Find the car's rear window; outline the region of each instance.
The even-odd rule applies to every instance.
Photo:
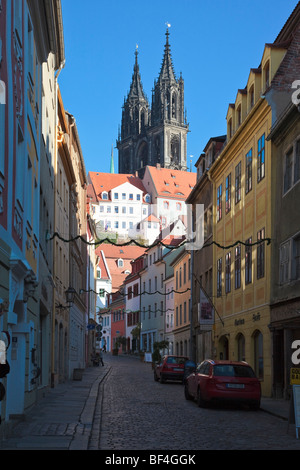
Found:
[[[237,365],[215,365],[214,368],[214,376],[236,377],[246,377],[251,378],[255,377],[254,371],[253,371],[251,367],[247,366]]]
[[[166,363],[171,364],[183,364],[185,363],[187,359],[183,357],[168,357],[166,361]]]

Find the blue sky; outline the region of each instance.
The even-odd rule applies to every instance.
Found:
[[[118,152],[116,146],[123,102],[128,93],[133,71],[135,47],[138,43],[140,72],[144,90],[150,102],[154,80],[158,77],[164,53],[166,23],[170,23],[170,42],[174,68],[177,79],[181,72],[185,83],[185,105],[190,129],[187,146],[188,162],[192,154],[192,167],[195,172],[194,165],[210,137],[225,134],[228,104],[235,101],[237,90],[246,86],[250,68],[259,66],[265,43],[273,42],[296,5],[298,1],[286,0],[85,0],[62,0],[66,61],[65,68],[58,77],[65,108],[75,116],[87,171],[110,172],[111,147],[114,146],[115,173],[118,171]]]

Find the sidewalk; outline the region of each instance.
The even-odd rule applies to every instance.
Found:
[[[71,380],[47,391],[44,398],[27,413],[24,420],[19,422],[15,425],[12,437],[0,440],[0,450],[87,450],[90,442],[93,422],[95,415],[96,406],[99,388],[101,382],[109,371],[110,367],[106,360],[104,367],[90,367],[84,370],[82,380]]]

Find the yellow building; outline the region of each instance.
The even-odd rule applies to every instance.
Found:
[[[272,124],[272,110],[263,94],[270,89],[272,81],[287,50],[276,43],[266,45],[259,68],[250,71],[246,88],[237,91],[235,103],[229,105],[227,116],[227,143],[209,171],[209,175],[214,185],[214,229],[213,238],[215,242],[213,255],[214,277],[213,300],[219,315],[215,319],[215,329],[214,342],[216,359],[222,358],[232,360],[245,360],[251,364],[261,381],[263,396],[271,396],[272,385],[271,368],[270,317],[270,277],[271,248],[268,241],[261,241],[271,238],[271,143],[267,140]]]
[[[174,269],[174,326],[173,330],[174,338],[174,353],[178,355],[190,356],[190,339],[191,335],[190,330],[190,302],[191,294],[190,287],[191,283],[190,278],[190,252],[184,249],[175,259],[171,264]]]

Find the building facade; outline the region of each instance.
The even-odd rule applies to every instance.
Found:
[[[54,86],[54,73],[63,63],[63,46],[60,2],[52,2],[14,1],[9,0],[1,3],[0,18],[0,41],[2,45],[0,55],[1,68],[0,79],[5,86],[5,100],[2,93],[0,109],[0,229],[1,257],[0,296],[5,306],[0,322],[0,329],[8,332],[11,338],[11,345],[8,351],[8,359],[10,366],[10,372],[5,379],[6,395],[0,406],[4,432],[8,429],[14,415],[21,415],[37,400],[40,388],[49,385],[49,337],[46,330],[49,326],[51,296],[47,298],[47,281],[51,282],[51,263],[49,253],[45,255],[45,243],[41,242],[44,252],[40,255],[40,238],[47,235],[41,232],[47,225],[44,220],[40,221],[40,214],[44,215],[40,202],[44,203],[44,199],[40,197],[40,184],[44,179],[45,157],[53,159],[53,148],[46,149],[48,132],[42,127],[45,113],[45,101],[43,97],[43,64],[48,64],[52,82]],[[51,129],[54,129],[53,116],[54,110],[50,110]],[[44,349],[40,349],[42,337],[46,340]],[[46,62],[51,51],[53,61]],[[53,173],[49,181],[50,188],[53,181]],[[51,205],[48,197],[44,204]],[[38,281],[42,281],[38,289]],[[42,261],[39,256],[45,256]]]
[[[200,362],[206,358],[213,356],[213,351],[212,332],[214,320],[212,317],[209,323],[201,314],[204,304],[212,308],[213,302],[212,292],[213,284],[213,245],[211,245],[213,237],[213,184],[208,177],[207,171],[211,166],[220,152],[226,139],[226,136],[219,136],[210,139],[205,147],[203,152],[196,163],[197,173],[197,182],[186,202],[192,206],[193,219],[194,223],[193,231],[197,234],[197,227],[194,225],[200,222],[197,218],[197,211],[198,205],[203,207],[203,242],[204,246],[197,249],[192,249],[190,253],[192,266],[192,277],[191,281],[192,297],[191,313],[192,323],[191,354],[191,358],[196,362]]]

